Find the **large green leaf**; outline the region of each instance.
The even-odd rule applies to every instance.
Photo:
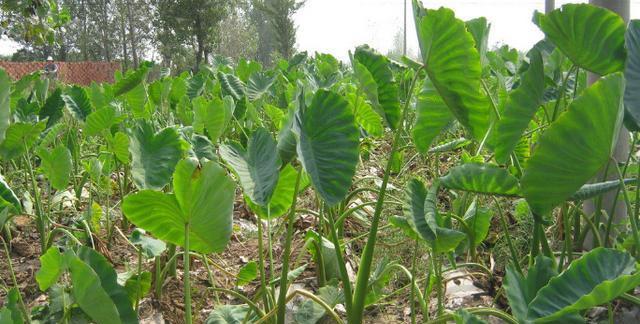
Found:
[[[511,92],[503,108],[503,113],[500,120],[497,125],[495,135],[494,148],[496,159],[501,162],[506,161],[511,153],[517,145],[523,133],[526,129],[542,102],[545,85],[543,64],[541,54],[536,50],[530,51],[530,60],[529,69],[524,74],[518,88]]]
[[[356,48],[354,55],[354,72],[364,91],[374,107],[392,129],[398,127],[401,112],[398,94],[398,88],[390,68],[389,67],[389,60],[384,56],[378,53],[367,45],[363,45]]]
[[[109,106],[105,106],[105,107],[97,110],[88,115],[86,120],[85,127],[85,131],[88,136],[92,136],[97,135],[104,130],[107,129],[123,120],[125,116],[118,116],[118,114],[114,108]]]
[[[586,4],[566,4],[546,15],[536,13],[533,20],[545,34],[571,61],[580,67],[595,73],[603,75],[622,70],[625,62],[624,36],[625,32],[625,23],[619,15],[607,9]]]
[[[262,219],[276,218],[285,214],[290,208],[293,202],[293,199],[297,174],[297,170],[288,163],[285,167],[280,170],[278,181],[268,206],[260,206],[245,198],[245,200],[252,211],[256,213]],[[303,173],[299,187],[299,192],[303,191],[309,184],[309,178]]]
[[[462,240],[466,237],[465,234],[457,230],[445,227],[445,222],[439,214],[437,207],[437,194],[440,186],[439,181],[435,181],[427,191],[421,180],[413,179],[408,183],[407,196],[408,201],[405,208],[405,217],[412,226],[420,235],[433,249],[434,253],[446,253],[456,248]]]
[[[245,86],[239,78],[232,74],[227,74],[219,71],[217,75],[223,90],[235,100],[239,100],[245,97]]]
[[[116,97],[126,93],[130,91],[140,84],[145,80],[150,68],[152,64],[147,63],[145,62],[135,71],[129,74],[125,77],[116,82],[113,86],[113,92]]]
[[[125,102],[126,100],[128,110],[131,111],[134,118],[140,118],[151,119],[152,111],[153,106],[147,105],[148,98],[146,90],[144,84],[140,84],[124,95]]]
[[[472,247],[476,247],[482,243],[487,236],[490,227],[493,214],[489,209],[478,206],[478,202],[475,198],[465,213],[464,220],[468,227],[469,231],[468,230],[469,241]]]
[[[514,316],[521,322],[526,322],[529,303],[534,299],[538,291],[548,283],[550,279],[557,275],[552,260],[541,255],[537,255],[534,265],[530,267],[527,275],[520,274],[512,265],[508,265],[506,269],[506,275],[504,281],[504,286],[505,292]]]
[[[434,195],[437,195],[438,185],[432,185],[431,189],[428,192],[423,182],[415,178],[410,180],[406,191],[408,202],[405,207],[405,211],[407,218],[412,219],[416,230],[422,237],[426,241],[431,242],[436,240],[437,222],[433,211],[428,214],[425,208],[425,203],[427,199],[433,199]]]
[[[486,58],[486,54],[488,47],[488,43],[489,35],[491,24],[486,21],[488,20],[484,17],[480,17],[468,21],[465,23],[469,32],[472,36],[474,40],[476,49],[480,55],[482,64],[484,66],[487,60]]]
[[[145,234],[144,230],[137,228],[132,232],[130,239],[131,243],[138,246],[142,251],[143,255],[144,255],[148,258],[152,258],[160,256],[166,249],[166,244],[162,241],[151,237]]]
[[[541,136],[533,154],[527,163],[521,181],[523,193],[535,213],[543,214],[569,197],[591,178],[607,163],[617,138],[618,131],[621,125],[623,113],[622,104],[622,95],[624,88],[624,80],[622,74],[616,73],[603,78],[584,91],[582,95],[573,101],[568,108]]]
[[[52,127],[63,115],[63,109],[65,105],[65,102],[62,97],[62,88],[58,88],[50,94],[42,107],[39,112],[39,119],[48,119],[47,123],[46,128]]]
[[[50,182],[52,187],[57,190],[61,190],[66,189],[69,181],[72,170],[72,159],[70,151],[63,145],[59,145],[50,151],[45,149],[41,149],[37,150],[39,156],[41,160],[41,168]]]
[[[48,249],[40,258],[40,268],[36,274],[36,280],[41,291],[45,291],[54,284],[56,283],[61,274],[65,271],[66,267],[63,256],[59,251],[57,247],[53,246]]]
[[[129,151],[132,157],[132,174],[134,182],[138,188],[160,190],[168,183],[176,165],[182,156],[182,143],[179,135],[174,128],[166,128],[156,133],[155,134],[152,125],[142,119],[131,129]]]
[[[4,139],[6,131],[9,126],[11,118],[10,96],[11,82],[10,78],[4,70],[0,68],[0,144]]]
[[[99,278],[100,286],[107,294],[112,301],[118,312],[120,320],[124,323],[136,323],[138,322],[136,313],[133,310],[126,291],[124,287],[119,285],[117,281],[117,275],[115,270],[105,257],[93,249],[83,246],[78,251],[77,257],[92,269]],[[74,275],[72,270],[72,277]]]
[[[375,112],[371,105],[367,103],[363,97],[359,96],[355,93],[349,93],[346,97],[351,105],[356,122],[369,134],[376,137],[382,136],[384,132],[382,121],[382,117]]]
[[[640,20],[632,20],[629,24],[625,37],[625,43],[627,54],[625,69],[624,73],[626,81],[626,86],[624,95],[625,113],[625,125],[631,130],[636,131],[640,130]]]
[[[508,196],[515,196],[519,194],[519,187],[518,180],[506,170],[492,164],[472,163],[468,163],[451,168],[446,176],[441,178],[442,185],[450,189],[460,190],[474,192],[484,194],[488,194]]]
[[[100,281],[104,278],[97,273],[95,268],[84,262],[79,258],[70,253],[66,257],[68,266],[71,273],[72,290],[76,302],[85,313],[93,320],[98,323],[137,323],[137,319],[132,309],[125,292],[124,298],[127,303],[128,308],[119,309],[107,290],[105,286],[111,283]],[[113,271],[111,267],[107,264],[107,266]]]
[[[223,133],[227,124],[232,119],[233,105],[233,100],[228,96],[223,99],[215,98],[209,101],[201,97],[199,97],[193,100],[194,124],[194,129],[203,135],[205,128],[211,142],[215,143]]]
[[[280,130],[277,136],[277,146],[280,157],[285,162],[291,161],[296,154],[296,150],[297,142],[295,134],[293,131],[295,120],[295,110],[290,109],[284,117],[283,122],[283,126]]]
[[[256,316],[254,312],[251,312],[251,308],[247,305],[241,304],[243,305],[225,305],[217,306],[210,314],[205,323],[208,324],[241,324],[247,322],[247,317],[249,314],[248,322],[250,323],[255,321]],[[249,315],[250,312],[255,315]]]
[[[427,78],[425,78],[421,92],[417,95],[416,110],[416,120],[412,133],[414,142],[418,151],[423,154],[427,152],[433,141],[440,133],[453,119],[453,117],[446,105],[434,87],[432,82]]]
[[[248,81],[246,89],[247,97],[251,100],[257,100],[261,98],[269,89],[276,79],[276,78],[260,72],[256,72],[251,75]]]
[[[107,142],[109,151],[113,153],[119,161],[125,164],[128,164],[130,159],[129,156],[129,146],[130,142],[129,138],[125,133],[121,132],[116,132],[111,139],[108,136]]]
[[[190,247],[193,251],[202,253],[219,252],[223,250],[230,238],[232,230],[232,216],[235,187],[233,182],[222,168],[212,161],[206,162],[200,169],[195,160],[181,160],[177,166],[174,175],[173,185],[175,193],[170,194],[149,190],[144,190],[126,197],[123,203],[123,211],[127,218],[137,226],[146,230],[162,240],[178,245],[184,246],[185,224],[189,223]]]
[[[24,323],[22,313],[19,308],[18,304],[19,300],[19,295],[20,293],[17,288],[11,288],[7,294],[7,299],[3,305],[6,307],[0,308],[0,324],[20,324]]]
[[[87,93],[85,89],[79,86],[73,86],[67,90],[61,96],[70,112],[72,116],[81,121],[85,121],[87,117],[93,110],[91,102]]]
[[[38,139],[40,135],[44,130],[46,125],[46,119],[35,124],[31,123],[17,123],[11,124],[7,130],[4,142],[0,143],[0,155],[3,159],[8,160],[14,159],[19,157],[33,146]]]
[[[266,206],[269,202],[278,182],[279,173],[279,169],[281,162],[277,152],[277,144],[269,132],[263,128],[258,128],[252,135],[248,143],[246,151],[239,143],[231,143],[221,146],[220,151],[221,157],[233,168],[239,179],[245,194],[250,198],[252,202],[261,206]]]
[[[0,173],[0,212],[5,206],[10,205],[14,207],[16,211],[20,212],[22,210],[20,202],[14,192],[5,181],[4,177]],[[1,222],[0,225],[4,225]]]
[[[536,296],[529,305],[528,312],[528,317],[537,322],[551,322],[563,316],[606,303],[623,294],[627,291],[640,285],[640,273],[636,268],[636,261],[628,253],[613,249],[597,248],[587,253],[575,261],[560,275],[551,279],[547,285],[539,290]]]
[[[444,8],[436,10],[423,9],[416,12],[416,26],[425,69],[429,78],[443,101],[461,124],[466,127],[475,138],[480,141],[484,138],[489,128],[490,114],[489,100],[481,92],[481,75],[482,71],[480,59],[473,37],[467,30],[464,22],[456,18],[452,10]]]
[[[348,102],[340,96],[332,92],[319,89],[314,96],[311,105],[305,109],[299,110],[296,119],[294,130],[298,137],[297,150],[298,156],[304,168],[309,175],[312,183],[316,190],[329,206],[335,205],[344,198],[351,185],[358,159],[359,135]]]

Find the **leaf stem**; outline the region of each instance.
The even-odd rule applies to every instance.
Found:
[[[357,324],[362,323],[369,278],[377,236],[378,227],[383,207],[387,187],[393,162],[392,156],[396,153],[402,132],[396,130],[384,174],[382,183],[378,194],[378,198],[370,228],[370,233],[363,252],[359,269],[357,275],[353,299],[353,306],[348,323]],[[409,92],[410,95],[406,99],[401,118],[398,125],[402,126],[408,113],[408,108],[420,70],[425,66],[421,66],[412,81]],[[351,298],[347,295],[346,298]]]
[[[183,253],[183,263],[184,279],[183,277],[184,285],[184,294],[185,316],[185,324],[192,324],[191,296],[190,285],[190,270],[189,237],[190,225],[187,221],[185,224],[185,232],[184,249],[185,253]]]
[[[291,250],[291,245],[293,233],[293,226],[295,222],[295,214],[297,198],[300,185],[300,181],[302,172],[298,169],[292,204],[288,217],[288,221],[284,253],[283,257],[282,270],[280,280],[280,291],[278,296],[277,319],[277,324],[285,324],[286,299],[287,287],[288,286],[287,279],[289,267],[289,262]]]

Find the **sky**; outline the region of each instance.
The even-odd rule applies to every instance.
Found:
[[[347,60],[349,50],[353,51],[356,46],[367,43],[384,54],[393,47],[394,36],[402,31],[404,0],[306,0],[305,4],[294,17],[297,28],[297,49],[302,51],[330,53],[340,59]],[[526,51],[541,38],[542,34],[531,21],[534,10],[544,11],[544,0],[422,0],[427,8],[449,7],[455,11],[457,17],[465,20],[485,16],[491,24],[489,44],[507,44],[520,50]],[[417,40],[412,17],[411,0],[407,0],[407,36],[409,53],[417,54]],[[0,39],[0,55],[8,55],[19,49],[15,44],[5,39]],[[631,19],[640,19],[640,0],[631,0]],[[556,6],[568,3],[588,2],[585,0],[556,0]]]
[[[299,50],[306,50],[312,53],[316,51],[329,53],[343,60],[347,59],[349,50],[353,51],[356,46],[366,43],[384,54],[393,47],[394,36],[402,31],[404,0],[307,0],[305,4],[295,16],[297,27],[297,46]],[[544,0],[422,0],[425,7],[434,9],[443,6],[453,9],[457,17],[466,20],[483,16],[491,23],[489,44],[507,44],[520,50],[526,51],[544,36],[531,21],[534,11],[538,10],[544,13]],[[418,43],[412,17],[411,0],[407,0],[407,40],[409,51],[417,54]],[[640,0],[631,0],[631,19],[640,19]],[[589,2],[585,0],[562,1],[556,0],[556,7],[569,2],[574,3]]]

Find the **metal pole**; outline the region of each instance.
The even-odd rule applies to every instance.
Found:
[[[615,225],[628,218],[627,211],[627,207],[621,197],[615,199],[616,191],[612,191],[603,195],[601,210],[602,209],[608,212],[614,207],[615,200],[615,208],[613,215],[608,215],[613,218],[613,224]],[[606,8],[620,15],[627,24],[629,20],[630,6],[630,0],[589,0],[590,4]],[[613,156],[617,161],[626,161],[630,149],[629,145],[630,137],[629,131],[623,126],[620,131],[617,143],[616,143]],[[591,216],[595,211],[595,200],[584,201],[583,209],[586,214]],[[594,239],[590,231],[585,238],[583,249],[590,249],[594,247]],[[588,73],[587,79],[589,85],[594,83],[601,77],[593,73]],[[617,179],[617,175],[614,168],[610,167],[607,176],[608,179]],[[616,232],[612,230],[611,239],[615,238]],[[598,174],[597,179],[602,179],[602,174]]]
[[[403,55],[406,56],[407,54],[407,0],[404,0],[404,32],[403,51]]]
[[[545,0],[545,13],[547,14],[555,9],[555,0]]]

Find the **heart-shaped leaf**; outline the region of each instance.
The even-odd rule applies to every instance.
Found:
[[[17,123],[11,124],[7,130],[4,142],[0,143],[0,156],[6,160],[11,160],[19,157],[32,147],[38,139],[41,134],[44,130],[46,125],[46,119],[37,123]]]
[[[390,68],[389,67],[389,60],[384,56],[378,53],[367,45],[362,45],[357,48],[353,56],[354,72],[359,83],[375,109],[392,129],[398,127],[401,112],[398,94],[398,88]]]
[[[418,151],[423,154],[427,152],[433,141],[449,123],[453,120],[453,116],[447,106],[438,93],[429,79],[425,78],[421,92],[418,94],[416,104],[416,121],[412,133],[414,142]]]
[[[609,302],[627,291],[640,285],[640,273],[636,268],[636,261],[628,253],[614,249],[598,248],[585,254],[580,258],[574,261],[563,273],[551,279],[547,285],[540,289],[528,308],[528,318],[537,322],[546,322],[553,321],[563,316]]]
[[[256,204],[263,206],[269,204],[271,197],[278,182],[280,161],[277,151],[277,144],[269,132],[263,128],[258,128],[252,135],[250,139],[246,150],[238,143],[232,143],[221,146],[220,151],[221,156],[233,169],[237,175],[243,188],[245,194]]]
[[[530,267],[527,275],[520,274],[512,265],[508,265],[504,283],[504,287],[507,299],[514,315],[520,322],[526,322],[529,303],[534,299],[539,290],[547,284],[551,278],[557,275],[552,260],[541,255],[537,255],[534,265]]]
[[[235,187],[233,181],[229,179],[224,170],[213,161],[206,162],[200,169],[197,165],[197,161],[190,159],[180,161],[177,165],[173,180],[174,194],[168,194],[151,190],[144,190],[126,197],[123,203],[123,211],[127,218],[134,224],[163,240],[180,246],[184,246],[185,232],[185,225],[189,223],[189,233],[190,247],[193,251],[204,253],[219,252],[223,250],[230,238],[232,230],[232,216]]]
[[[311,105],[305,109],[299,110],[296,119],[294,130],[298,135],[297,150],[298,156],[314,187],[329,206],[334,206],[344,198],[351,185],[358,159],[359,134],[354,122],[354,118],[347,101],[340,96],[330,91],[318,90],[314,96]]]
[[[2,175],[0,175],[0,211],[4,209],[7,206],[12,206],[15,210],[19,212],[22,210],[20,202],[14,192],[9,186]],[[1,222],[0,225],[4,225]]]
[[[246,89],[247,96],[250,100],[254,101],[260,99],[269,89],[276,79],[276,77],[271,77],[265,73],[257,72],[251,75],[248,81]]]
[[[67,265],[71,273],[71,277],[73,293],[75,300],[86,314],[98,323],[138,323],[137,316],[132,307],[125,289],[117,283],[117,276],[115,271],[103,256],[91,249],[86,247],[81,247],[76,258],[71,252],[65,255]]]
[[[524,196],[530,204],[533,212],[542,215],[568,198],[590,179],[607,163],[617,138],[623,115],[622,102],[624,87],[624,79],[620,72],[603,78],[584,91],[582,95],[573,101],[565,112],[541,135],[534,153],[527,162],[521,182]]]
[[[626,80],[626,86],[624,95],[625,113],[625,125],[629,130],[636,131],[640,130],[640,20],[632,20],[629,24],[625,37],[625,43],[627,54],[624,76]]]
[[[451,168],[446,176],[441,178],[441,184],[450,189],[460,190],[474,192],[484,194],[488,194],[508,196],[517,196],[520,190],[518,180],[506,170],[492,164],[472,163],[467,163],[462,165]]]
[[[70,151],[64,145],[59,145],[50,151],[45,149],[38,150],[38,155],[41,160],[41,168],[50,182],[52,187],[57,190],[61,190],[66,189],[69,181],[72,170],[72,159]]]
[[[117,81],[113,86],[113,93],[115,97],[119,96],[126,93],[130,91],[140,84],[145,80],[150,68],[153,64],[145,62],[138,69],[133,72],[128,74],[123,78]]]
[[[242,99],[245,95],[245,86],[239,78],[232,74],[223,73],[219,71],[217,75],[223,90],[237,101]]]
[[[129,139],[130,139],[129,149],[132,159],[132,168],[131,170],[134,182],[139,189],[147,189],[160,190],[169,182],[176,165],[182,156],[182,143],[179,135],[174,128],[167,128],[155,133],[151,124],[143,120],[139,120],[130,133]]]
[[[511,92],[508,97],[503,109],[503,113],[500,120],[497,124],[493,145],[497,161],[503,162],[506,161],[511,153],[516,147],[523,133],[526,129],[538,108],[542,103],[545,85],[543,64],[541,54],[536,50],[530,51],[530,60],[529,69],[524,73],[519,87]]]
[[[442,100],[460,123],[470,131],[474,138],[480,141],[484,138],[488,130],[491,113],[488,98],[480,92],[482,71],[479,53],[476,49],[473,37],[467,30],[464,22],[456,18],[452,10],[445,8],[441,8],[437,10],[419,9],[419,5],[414,1],[419,10],[415,12],[417,32],[422,56],[426,72]]]
[[[193,100],[194,124],[194,128],[196,132],[203,134],[205,129],[211,142],[216,143],[224,131],[227,125],[232,118],[234,107],[233,99],[227,95],[223,100],[215,98],[210,101],[207,100],[202,97],[198,97]]]
[[[55,284],[60,276],[66,269],[63,256],[59,251],[57,247],[54,246],[49,248],[40,258],[40,268],[35,276],[41,291],[45,291],[54,284]]]
[[[89,97],[85,89],[79,86],[73,86],[66,90],[62,97],[71,115],[80,121],[85,121],[87,117],[93,110]]]
[[[625,33],[625,23],[619,15],[605,8],[586,4],[567,4],[545,15],[535,12],[534,21],[550,40],[574,63],[582,68],[598,74],[603,75],[623,70],[625,60],[624,37]]]
[[[406,217],[412,220],[412,222],[416,229],[423,239],[429,242],[435,241],[438,227],[436,216],[434,210],[437,214],[437,210],[431,209],[429,213],[425,209],[425,202],[428,200],[433,200],[435,195],[437,195],[438,186],[434,184],[428,192],[423,182],[415,178],[410,180],[406,191],[408,202],[405,208]],[[435,206],[435,204],[428,204],[431,206]]]
[[[46,100],[44,104],[38,113],[41,120],[48,119],[46,127],[47,129],[53,126],[63,115],[63,109],[65,105],[65,102],[62,97],[62,88],[58,88],[50,94]]]
[[[118,123],[122,121],[123,117],[119,116],[113,107],[106,106],[106,107],[97,110],[88,115],[86,120],[85,127],[85,131],[88,136],[93,136],[97,135],[104,130],[109,128],[113,125]]]

